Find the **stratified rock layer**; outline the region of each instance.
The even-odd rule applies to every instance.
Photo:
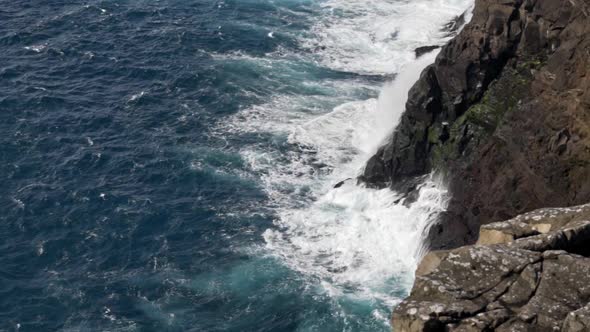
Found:
[[[590,204],[571,208],[537,210],[504,222],[493,223],[482,227],[478,243],[487,243],[463,247],[449,251],[431,252],[424,259],[417,272],[416,281],[410,296],[395,309],[392,320],[393,329],[397,332],[478,331],[556,331],[570,332],[590,331],[590,258],[586,257],[590,254]]]
[[[590,0],[476,0],[472,21],[442,50],[435,63],[424,71],[420,79],[410,91],[406,109],[396,130],[386,144],[369,160],[361,180],[372,186],[407,189],[412,180],[434,170],[446,175],[452,196],[448,213],[442,216],[440,223],[431,229],[430,237],[432,249],[450,248],[474,242],[480,225],[504,219],[545,206],[568,206],[590,202]]]

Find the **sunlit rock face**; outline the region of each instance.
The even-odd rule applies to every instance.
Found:
[[[568,208],[556,208],[537,210],[507,221],[494,223],[482,227],[479,242],[484,244],[463,247],[449,251],[432,252],[425,257],[418,271],[415,285],[409,298],[396,308],[392,320],[394,331],[578,331],[589,331],[588,302],[590,298],[590,286],[587,279],[590,272],[590,205]],[[505,236],[489,236],[492,230]],[[543,231],[538,230],[539,225],[543,225]]]

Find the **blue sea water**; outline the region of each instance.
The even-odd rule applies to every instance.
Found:
[[[402,71],[415,65],[413,48],[447,40],[439,27],[468,8],[468,0],[330,0],[160,0],[16,1],[0,0],[0,331],[387,331],[390,308],[409,292],[421,233],[432,213],[444,208],[438,188],[430,188],[421,203],[410,209],[395,204],[395,193],[367,189],[350,182],[335,190],[333,184],[353,176],[391,128],[397,110],[392,112],[426,62],[420,63],[405,77]],[[389,83],[397,75],[409,82]]]

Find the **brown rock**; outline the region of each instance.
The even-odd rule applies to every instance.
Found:
[[[447,255],[449,251],[432,251],[425,255],[425,256],[421,261],[417,268],[416,272],[416,276],[423,276],[428,274],[434,271],[439,266],[441,262]]]
[[[432,227],[429,235],[433,249],[446,249],[475,241],[481,225],[508,218],[545,206],[568,206],[590,202],[590,16],[590,0],[562,1],[546,0],[476,0],[472,21],[448,44],[443,47],[435,63],[426,69],[410,92],[405,112],[391,138],[369,161],[360,179],[372,186],[397,188],[398,184],[433,171],[445,173],[452,196],[449,206],[450,218],[441,218],[439,225]],[[545,224],[519,235],[501,230],[490,230],[481,240],[493,243],[511,241],[531,232],[545,233],[550,231]]]
[[[395,309],[392,319],[392,324],[396,332],[415,331],[589,331],[590,323],[590,284],[587,279],[590,274],[590,258],[579,254],[589,255],[590,232],[586,232],[590,210],[590,205],[569,208],[536,210],[507,221],[486,225],[487,229],[505,231],[507,235],[518,238],[507,243],[468,246],[444,252],[435,252],[425,257],[410,296]],[[531,232],[533,225],[544,225],[552,230],[545,233]]]
[[[588,304],[582,308],[572,312],[568,314],[563,324],[562,329],[563,332],[585,332],[590,331],[590,304]]]

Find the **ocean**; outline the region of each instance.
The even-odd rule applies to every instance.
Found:
[[[405,207],[396,192],[365,188],[354,180],[368,159],[395,127],[410,89],[424,67],[433,62],[436,52],[415,59],[415,47],[444,44],[451,36],[442,27],[472,6],[472,0],[79,0],[0,1],[0,331],[388,331],[391,308],[407,295],[413,282],[413,272],[423,250],[423,233],[446,204],[445,186],[435,179],[426,180],[417,202]]]

